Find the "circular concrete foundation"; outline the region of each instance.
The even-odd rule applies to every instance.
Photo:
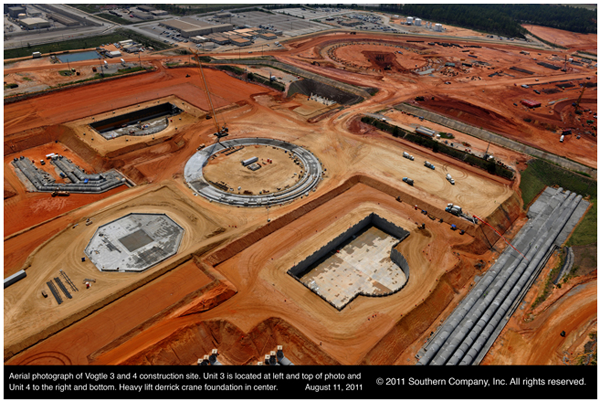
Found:
[[[311,190],[315,189],[323,174],[321,164],[314,154],[304,148],[288,142],[273,139],[261,138],[243,138],[219,142],[209,146],[197,152],[187,162],[184,172],[185,179],[190,188],[208,200],[236,206],[255,207],[267,206],[287,203],[303,196],[308,196]],[[255,145],[276,147],[293,156],[302,167],[303,176],[292,185],[279,191],[255,195],[238,194],[235,190],[221,188],[207,180],[203,174],[203,169],[214,155],[225,150],[233,150],[242,146],[247,147]]]

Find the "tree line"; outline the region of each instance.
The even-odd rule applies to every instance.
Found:
[[[544,26],[579,33],[597,33],[597,10],[566,5],[522,4],[382,4],[370,6],[353,4],[321,4],[310,7],[328,7],[358,9],[376,9],[383,12],[416,17],[438,23],[453,25],[502,36],[518,38],[522,38],[529,32],[520,24],[528,24]]]

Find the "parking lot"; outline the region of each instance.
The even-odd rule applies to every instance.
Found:
[[[303,8],[287,8],[281,9],[272,10],[274,13],[285,14],[297,17],[298,18],[307,20],[324,19],[330,17],[335,17],[339,16],[353,12],[353,11],[348,9],[326,8],[320,8],[316,10],[312,10]]]
[[[275,32],[283,32],[284,36],[293,37],[303,35],[329,29],[327,25],[316,23],[306,19],[300,19],[292,16],[284,15],[275,15],[257,11],[251,11],[253,12],[237,13],[230,17],[221,19],[221,23],[230,23],[235,26],[268,27],[269,30]],[[211,17],[205,17],[199,19],[209,22],[213,22]]]

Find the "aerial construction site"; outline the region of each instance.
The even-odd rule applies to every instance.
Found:
[[[194,364],[395,365],[554,365],[595,364],[597,323],[596,259],[597,95],[596,34],[581,34],[533,25],[522,39],[506,38],[422,19],[373,11],[300,7],[270,11],[260,8],[200,14],[179,19],[135,23],[136,32],[161,39],[170,31],[180,45],[159,49],[147,45],[130,54],[118,42],[68,51],[98,51],[98,57],[64,62],[48,53],[4,60],[4,360],[6,365],[190,365]],[[189,32],[228,22],[241,38],[218,46],[227,31],[197,46]],[[92,11],[70,10],[107,26],[110,21]]]

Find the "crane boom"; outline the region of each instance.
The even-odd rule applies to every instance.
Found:
[[[582,90],[578,99],[576,105],[575,109],[578,110],[580,105],[581,99],[582,101],[583,94],[585,90],[586,86],[587,88],[587,83],[585,83],[582,88]]]
[[[214,122],[215,128],[216,130],[215,135],[219,138],[227,135],[228,130],[225,124],[220,128],[217,118],[215,109],[212,100],[205,75],[204,74],[200,59],[198,53],[195,53],[203,82],[204,86],[204,90],[206,94]]]

